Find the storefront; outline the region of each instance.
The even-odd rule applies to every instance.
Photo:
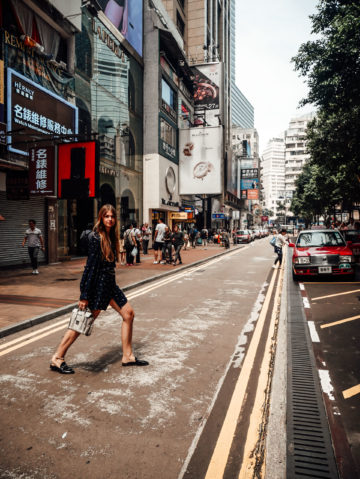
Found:
[[[40,261],[57,261],[57,236],[59,229],[57,213],[56,190],[54,186],[55,172],[55,146],[59,137],[77,135],[78,118],[77,109],[73,102],[74,94],[74,80],[71,74],[73,53],[73,39],[77,26],[66,20],[58,10],[45,5],[42,10],[33,9],[20,0],[11,0],[0,4],[1,33],[0,84],[0,123],[6,125],[6,133],[0,146],[0,213],[6,219],[0,223],[0,266],[6,266],[29,263],[27,251],[20,246],[30,219],[34,219],[41,230],[46,243],[46,255],[40,254]],[[36,168],[30,161],[31,151],[37,151]],[[80,12],[81,3],[77,2],[74,6]]]
[[[111,204],[116,208],[120,226],[126,226],[131,222],[141,223],[142,219],[142,164],[143,108],[142,91],[143,73],[141,63],[128,53],[105,17],[99,15],[103,20],[94,17],[86,10],[82,18],[82,32],[76,36],[76,60],[75,83],[76,103],[79,110],[79,138],[90,139],[97,139],[100,151],[99,170],[99,196],[92,200],[60,200],[59,213],[64,229],[59,239],[59,246],[65,255],[78,253],[79,237],[86,224],[95,222],[99,208],[104,204]]]

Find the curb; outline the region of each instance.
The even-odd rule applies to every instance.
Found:
[[[0,338],[2,338],[23,330],[37,325],[68,313],[77,305],[77,302],[73,303],[35,317],[4,328],[0,329]],[[236,245],[234,247],[210,257],[205,258],[183,266],[175,270],[162,273],[159,275],[147,278],[123,287],[121,289],[125,292],[129,291],[138,287],[172,275],[180,271],[185,270],[198,265],[206,263],[215,258],[228,254],[236,249],[241,249],[241,246]]]

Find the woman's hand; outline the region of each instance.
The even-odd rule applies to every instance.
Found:
[[[81,310],[85,310],[87,308],[88,304],[88,300],[79,300],[78,305],[79,309]]]

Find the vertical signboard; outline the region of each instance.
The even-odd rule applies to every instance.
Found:
[[[0,122],[3,122],[4,120],[4,61],[2,60],[0,60]]]
[[[54,196],[54,177],[55,169],[54,165],[55,161],[54,152],[54,147],[50,146],[44,147],[32,148],[29,152],[29,184],[30,194],[35,195],[41,195]]]
[[[58,198],[75,199],[96,198],[99,193],[99,144],[93,140],[88,142],[66,143],[58,146]]]
[[[12,152],[24,155],[28,155],[26,140],[30,140],[34,136],[38,137],[70,135],[77,133],[78,123],[78,110],[76,106],[68,102],[59,96],[53,93],[9,68],[7,72],[7,130],[14,132],[8,138],[8,149]]]
[[[194,76],[194,92],[193,96],[195,109],[194,110],[194,125],[219,126],[220,122],[219,120],[221,112],[221,91],[220,87],[221,83],[221,73],[222,63],[210,63],[212,64],[199,65],[192,68]]]
[[[179,166],[180,188],[180,194],[218,194],[222,193],[221,170],[222,146],[222,127],[209,127],[207,128],[193,128],[179,131],[179,136],[180,150],[179,155],[180,159]]]

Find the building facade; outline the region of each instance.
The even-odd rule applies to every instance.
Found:
[[[241,59],[241,55],[236,55],[236,0],[231,0],[230,5],[231,14],[230,21],[230,50],[231,48],[230,58],[231,106],[231,121],[232,125],[244,128],[254,128],[254,108],[242,92],[241,92],[236,83],[236,58]]]
[[[285,133],[285,198],[286,216],[294,216],[289,210],[291,202],[295,189],[296,189],[295,182],[302,171],[303,167],[310,157],[306,152],[306,131],[307,125],[314,117],[316,113],[308,113],[308,114],[293,118],[290,120],[289,127]]]
[[[278,216],[277,208],[278,206],[278,202],[284,202],[285,198],[285,141],[283,137],[269,139],[261,158],[261,180],[263,195],[263,199],[262,204],[264,209],[274,212],[270,219],[272,219]]]

